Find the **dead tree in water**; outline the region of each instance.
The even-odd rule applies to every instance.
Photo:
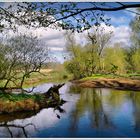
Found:
[[[50,89],[42,94],[45,96],[44,101],[39,103],[40,105],[40,106],[44,107],[48,106],[46,107],[56,107],[56,108],[61,105],[65,103],[67,101],[64,101],[64,100],[60,98],[59,89],[65,84],[63,83],[64,84],[54,85],[55,86],[48,88]]]
[[[47,98],[52,97],[54,97],[54,94],[58,96],[59,96],[59,89],[66,83],[62,83],[64,84],[55,85],[52,87],[50,87],[48,91],[44,93],[43,93]]]

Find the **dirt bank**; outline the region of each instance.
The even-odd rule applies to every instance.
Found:
[[[113,79],[109,78],[101,78],[97,79],[83,80],[79,80],[71,81],[81,87],[97,88],[111,88],[123,90],[131,90],[140,91],[140,80],[134,80],[126,78],[127,79],[123,78],[117,78]]]

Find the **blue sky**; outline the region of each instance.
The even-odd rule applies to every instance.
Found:
[[[124,25],[129,26],[129,24],[134,17],[136,15],[132,13],[124,10],[120,11],[112,12],[106,12],[106,16],[110,17],[111,18],[110,22],[113,26],[118,27],[116,26]]]
[[[135,14],[127,11],[128,10],[135,11],[136,9],[132,8],[134,9],[130,9],[113,12],[105,12],[105,17],[110,18],[111,18],[110,23],[111,23],[111,27],[107,27],[104,25],[102,26],[104,26],[106,30],[113,30],[114,34],[115,34],[113,38],[112,39],[112,43],[118,42],[119,41],[124,43],[128,45],[129,43],[130,32],[131,30],[129,26],[129,25],[131,21],[135,16]],[[30,30],[34,33],[39,36],[42,40],[46,42],[46,44],[49,48],[51,50],[51,54],[55,57],[58,59],[56,60],[63,62],[64,60],[64,55],[66,55],[64,50],[65,50],[66,43],[65,42],[64,31],[60,31],[53,29],[51,29],[47,28],[47,30],[43,28],[44,29],[40,28],[42,29]],[[82,34],[84,35],[78,34],[76,33],[75,37],[76,37],[78,43],[84,42],[84,37],[85,33]],[[83,8],[84,8],[87,6],[89,6],[89,4],[85,3],[80,3],[79,6]],[[23,32],[29,32],[29,30],[27,30],[22,27],[20,27],[20,31]],[[0,3],[0,7],[2,4],[4,8],[5,7],[11,3]],[[108,3],[106,4],[110,6],[113,7],[117,6],[113,3]],[[131,4],[129,3],[128,3],[126,4]]]

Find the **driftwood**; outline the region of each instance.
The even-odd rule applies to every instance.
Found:
[[[38,101],[38,103],[41,108],[48,107],[55,107],[55,108],[65,103],[67,101],[64,101],[64,100],[60,98],[59,90],[64,84],[65,83],[61,84],[52,86],[54,87],[49,88],[49,90],[43,93],[42,96],[46,97],[42,99],[44,99],[45,100]]]
[[[61,84],[52,86],[54,87],[49,88],[49,90],[47,92],[43,93],[48,99],[49,97],[54,95],[52,94],[57,94],[59,97],[59,90],[65,83]]]

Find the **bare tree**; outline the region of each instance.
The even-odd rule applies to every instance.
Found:
[[[40,72],[40,70],[42,66],[48,59],[48,50],[46,46],[40,43],[38,39],[32,35],[19,35],[15,37],[11,37],[13,38],[9,39],[7,45],[4,47],[8,49],[7,50],[5,56],[6,61],[7,59],[7,66],[6,73],[4,78],[6,81],[4,88],[8,88],[6,87],[11,83],[13,83],[15,85],[16,89],[17,87],[22,89],[25,79],[30,77],[30,75],[34,72]]]
[[[92,61],[91,61],[93,66],[92,71],[93,73],[94,71],[94,69],[98,66],[94,66],[93,64],[95,60],[96,62],[95,58],[98,59],[99,63],[99,71],[101,68],[101,62],[102,54],[103,50],[109,42],[109,41],[111,38],[113,32],[112,31],[108,32],[105,31],[104,27],[100,26],[95,26],[92,28],[93,30],[92,32],[88,32],[87,37],[88,40],[91,45],[90,46],[90,52]]]
[[[76,44],[75,35],[74,33],[70,31],[66,31],[64,34],[66,41],[66,49],[69,53],[71,56],[72,57],[76,57],[77,55],[76,48],[74,47],[78,44]]]
[[[7,54],[7,50],[3,44],[0,44],[0,80],[3,80],[5,78],[6,74],[6,70],[8,66],[7,59],[5,57],[6,52]]]

